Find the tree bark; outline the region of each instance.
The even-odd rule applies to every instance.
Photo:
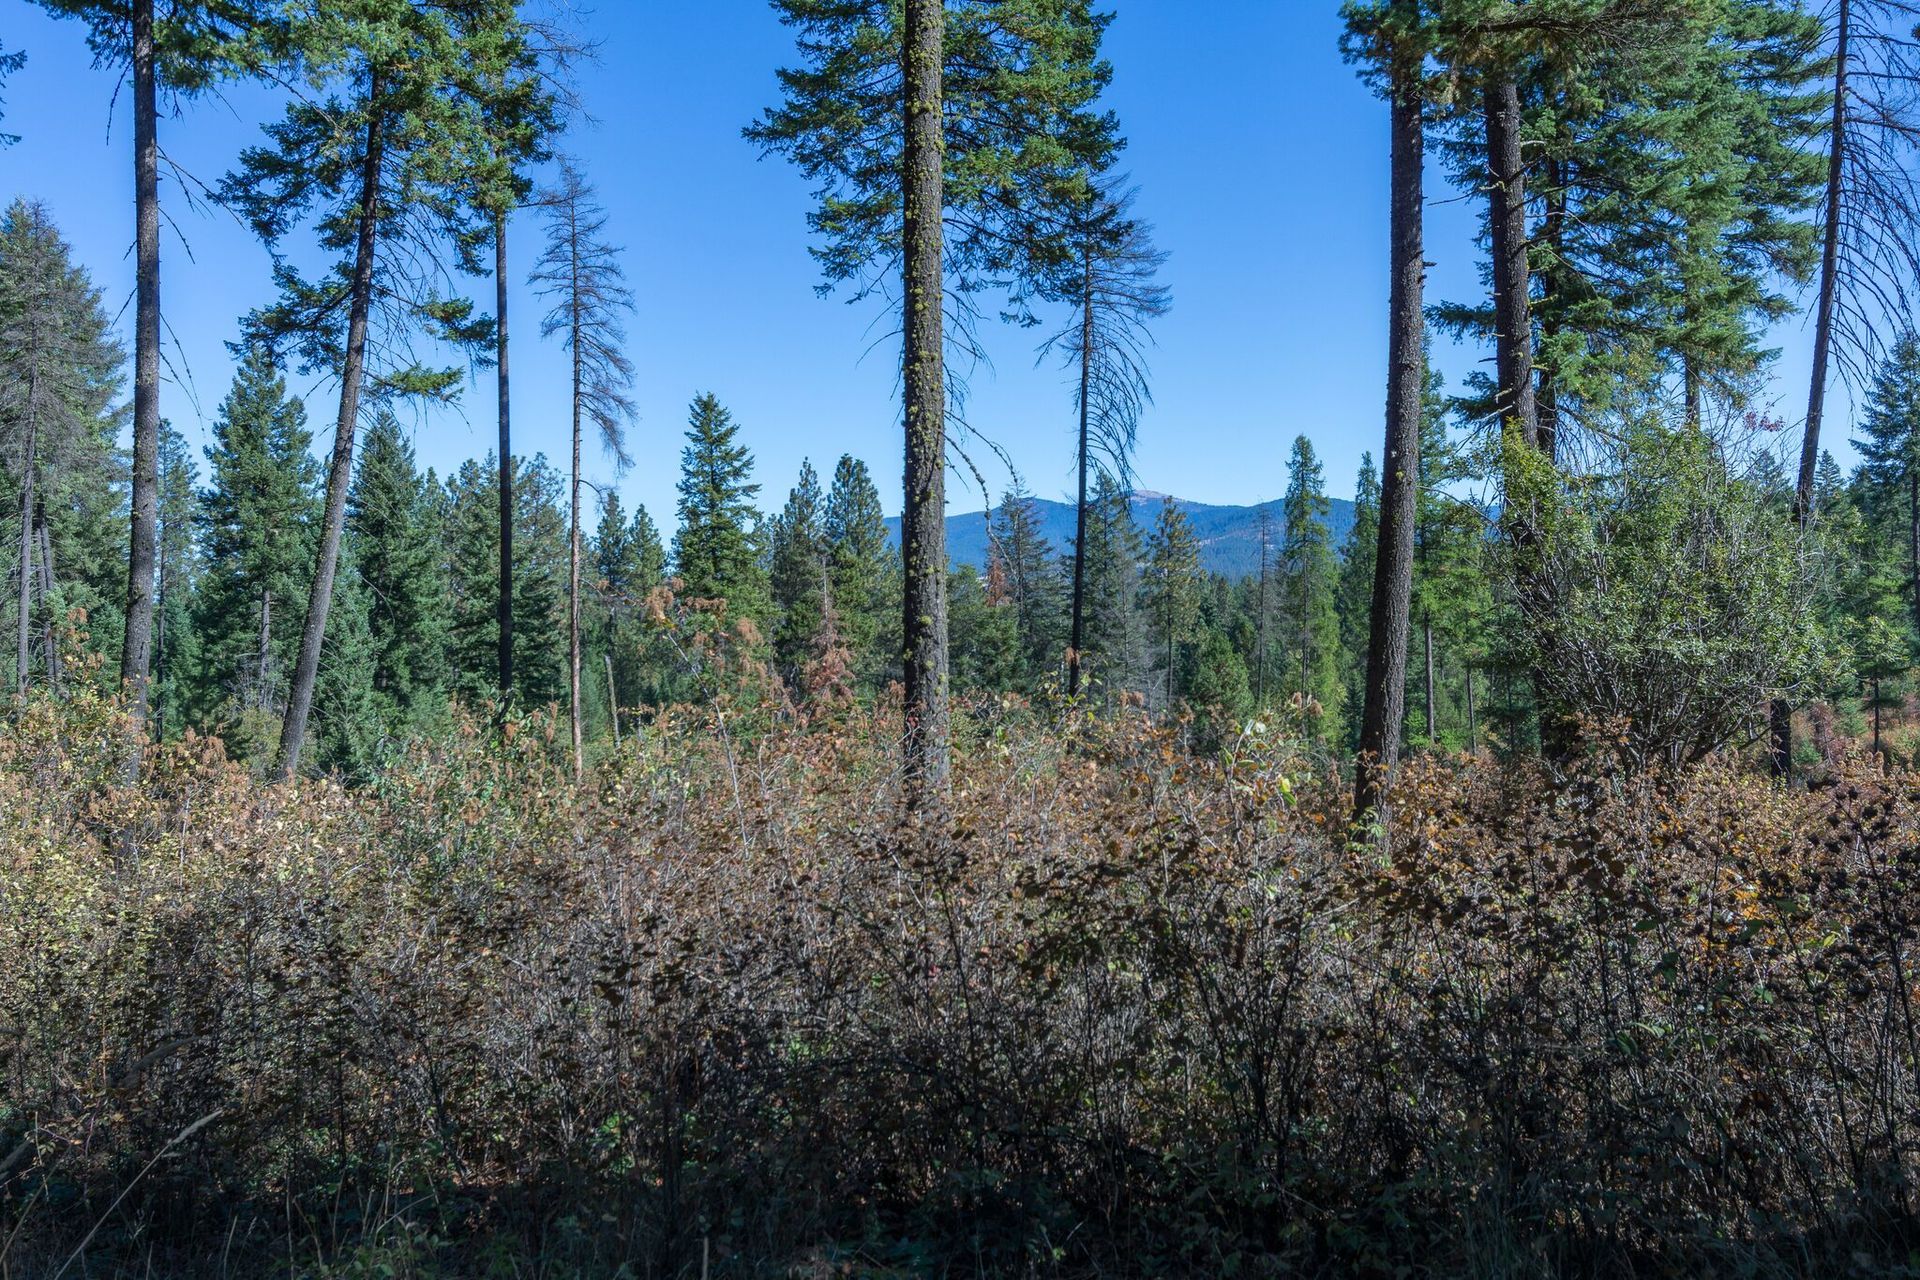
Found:
[[[1525,445],[1539,448],[1540,432],[1533,364],[1533,344],[1526,216],[1526,180],[1521,144],[1522,115],[1516,82],[1508,74],[1494,78],[1485,89],[1485,113],[1496,334],[1497,410],[1502,425],[1513,423]]]
[[[1424,387],[1424,114],[1417,61],[1403,54],[1396,62],[1392,92],[1391,224],[1389,368],[1379,530],[1371,608],[1364,705],[1355,788],[1355,822],[1365,822],[1377,813],[1385,784],[1397,762],[1401,745],[1419,473],[1419,438]]]
[[[1813,513],[1815,481],[1830,364],[1838,286],[1838,261],[1842,228],[1847,112],[1852,30],[1853,0],[1839,0],[1835,54],[1834,100],[1831,119],[1825,214],[1809,400],[1793,507],[1795,524],[1804,531]],[[1791,708],[1785,699],[1774,699],[1770,709],[1770,764],[1774,776],[1784,779],[1791,775]]]
[[[494,228],[497,326],[496,331],[497,416],[498,424],[499,590],[496,610],[498,635],[498,684],[503,707],[510,701],[513,681],[513,620],[512,613],[513,555],[513,501],[509,382],[507,220],[505,211],[496,214]]]
[[[943,309],[944,108],[943,91],[945,9],[942,0],[905,0],[903,58],[905,109],[903,265],[904,335],[905,500],[903,519],[904,608],[905,764],[910,804],[921,812],[944,804],[951,778],[944,477],[945,459],[945,412]]]
[[[619,750],[622,744],[620,717],[620,707],[615,679],[615,671],[612,653],[602,653],[606,672],[610,720],[615,748]]]
[[[369,101],[374,104],[365,144],[354,269],[351,282],[348,330],[342,372],[341,398],[329,471],[321,543],[278,753],[275,774],[281,781],[291,779],[297,771],[310,715],[344,525],[346,502],[351,481],[354,440],[363,381],[377,242],[384,123],[380,109],[381,77],[376,68],[369,87]]]
[[[1426,737],[1430,748],[1437,742],[1437,720],[1435,700],[1435,669],[1434,636],[1430,611],[1423,613],[1425,720]]]
[[[133,0],[131,16],[136,208],[136,270],[135,369],[128,589],[120,676],[136,726],[143,730],[148,707],[148,683],[154,603],[158,510],[158,476],[160,336],[160,272],[156,65],[154,33],[154,0]]]
[[[1469,754],[1477,756],[1478,751],[1477,728],[1477,712],[1475,696],[1475,673],[1470,664],[1465,671],[1466,710],[1468,723]]]
[[[20,507],[20,539],[16,671],[16,692],[23,700],[29,691],[32,560],[34,539],[33,520],[37,466],[37,421],[36,412],[38,373],[37,364],[30,373]]]
[[[62,667],[57,637],[56,621],[52,613],[51,599],[56,582],[50,529],[46,517],[43,499],[36,501],[36,538],[39,560],[38,597],[41,605],[42,639],[49,686],[57,695],[64,694]]]
[[[571,229],[571,345],[572,355],[571,466],[569,555],[569,656],[570,730],[574,778],[577,786],[584,777],[582,706],[580,602],[581,506],[583,379],[579,227],[577,205],[568,211]]]
[[[257,707],[264,712],[270,705],[271,649],[271,588],[263,584],[261,591],[260,621],[256,653],[255,684],[255,698]]]
[[[1092,250],[1088,247],[1083,258],[1082,338],[1077,455],[1077,492],[1075,545],[1073,571],[1071,633],[1068,658],[1067,691],[1069,698],[1077,696],[1081,675],[1085,588],[1087,517],[1087,480],[1089,460],[1090,420],[1091,349],[1094,327],[1093,263]]]

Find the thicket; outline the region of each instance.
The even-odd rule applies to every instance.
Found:
[[[1256,727],[1211,755],[1188,750],[1189,726],[1132,713],[1100,722],[1005,698],[958,718],[957,784],[946,816],[917,822],[898,804],[897,710],[798,720],[735,701],[656,719],[573,784],[565,726],[544,718],[456,726],[357,791],[316,780],[263,788],[211,738],[159,744],[129,781],[125,714],[84,693],[28,703],[0,745],[0,1268],[16,1276],[1334,1275],[1909,1274],[1913,1263],[1920,1057],[1912,965],[1920,908],[1920,778],[1845,764],[1829,784],[1796,793],[1717,764],[1659,776],[1625,771],[1603,750],[1558,777],[1534,763],[1423,756],[1401,771],[1385,842],[1348,843],[1344,784],[1285,737]]]

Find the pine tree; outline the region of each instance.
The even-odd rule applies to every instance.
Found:
[[[247,318],[248,337],[294,350],[304,368],[337,376],[340,394],[318,551],[276,768],[282,778],[298,771],[337,571],[362,393],[381,401],[405,394],[447,399],[458,393],[464,370],[424,365],[413,357],[415,335],[423,333],[474,353],[494,336],[491,321],[475,321],[471,301],[446,296],[442,285],[456,269],[476,273],[486,211],[503,202],[487,182],[510,183],[511,173],[491,165],[504,104],[495,94],[502,49],[523,35],[511,0],[483,0],[452,7],[418,5],[407,0],[368,0],[344,21],[326,11],[297,11],[267,33],[302,69],[315,91],[295,95],[282,120],[267,129],[272,146],[250,148],[220,190],[265,242],[274,247],[310,218],[333,261],[327,280],[308,281],[283,260],[275,272],[281,299]]]
[[[0,88],[4,88],[6,77],[25,65],[26,57],[25,53],[20,51],[7,52],[4,44],[0,44]],[[0,131],[0,149],[18,142],[20,136]],[[4,98],[0,96],[0,121],[4,121]]]
[[[599,690],[609,709],[609,730],[618,733],[618,724],[613,722],[611,708],[630,708],[644,703],[659,692],[659,680],[649,678],[649,669],[663,665],[648,661],[647,599],[665,580],[665,551],[657,530],[644,507],[637,507],[629,520],[616,493],[609,493],[603,498],[601,519],[593,542],[596,608],[593,613],[592,646],[600,655],[598,667],[590,660],[589,673],[610,673],[611,687]]]
[[[1908,598],[1916,632],[1920,635],[1920,337],[1910,332],[1899,340],[1874,381],[1862,437],[1854,442],[1862,458],[1873,512],[1900,513],[1898,520],[1883,520],[1882,527],[1899,527],[1909,554]]]
[[[1188,519],[1171,498],[1166,498],[1148,541],[1141,602],[1155,649],[1152,669],[1157,669],[1163,709],[1169,710],[1186,691],[1182,679],[1184,651],[1195,637],[1199,618],[1200,596],[1205,580],[1200,568],[1198,546]]]
[[[12,622],[16,641],[15,686],[24,695],[32,675],[36,590],[41,607],[38,629],[43,671],[51,678],[58,663],[54,555],[75,549],[69,538],[56,537],[48,522],[63,525],[62,514],[91,506],[96,519],[113,471],[113,423],[107,411],[119,388],[120,351],[113,342],[100,297],[84,270],[72,264],[70,251],[41,205],[15,200],[0,220],[0,445],[6,459],[12,510],[17,520],[11,566],[17,573]]]
[[[1086,543],[1090,518],[1089,487],[1095,469],[1123,480],[1129,478],[1140,418],[1151,397],[1145,355],[1151,321],[1164,317],[1171,308],[1170,293],[1156,279],[1168,256],[1153,247],[1151,228],[1131,216],[1132,192],[1107,179],[1076,214],[1059,274],[1043,282],[1042,294],[1073,308],[1068,323],[1044,343],[1041,354],[1055,353],[1076,379],[1076,521],[1071,563],[1071,616],[1066,663],[1068,697],[1079,692],[1082,650],[1086,643]]]
[[[160,478],[157,583],[152,710],[155,737],[162,740],[184,728],[190,679],[199,665],[197,633],[194,628],[195,600],[205,564],[195,532],[197,469],[185,439],[168,424],[164,424],[159,454]]]
[[[548,241],[530,280],[538,293],[554,302],[541,324],[542,337],[560,336],[571,360],[571,464],[569,494],[568,619],[570,731],[576,781],[584,775],[582,700],[582,440],[583,422],[591,419],[603,448],[623,471],[630,461],[625,452],[625,429],[636,413],[629,396],[634,368],[622,350],[625,339],[623,317],[635,307],[616,250],[604,240],[607,216],[580,172],[566,161],[558,185],[541,197],[547,220]]]
[[[804,664],[810,658],[826,614],[831,593],[830,548],[825,527],[825,502],[817,474],[809,461],[803,460],[800,477],[781,513],[772,522],[769,535],[769,573],[772,602],[775,613],[774,652],[782,673],[797,687]]]
[[[392,412],[380,412],[368,430],[348,501],[348,534],[356,580],[364,592],[369,678],[374,714],[388,733],[415,727],[441,707],[448,684],[449,594],[442,561],[441,535],[427,481],[416,469],[413,445]]]
[[[1354,521],[1342,550],[1337,602],[1348,708],[1358,708],[1364,703],[1366,659],[1370,622],[1370,611],[1377,552],[1380,503],[1380,479],[1370,451],[1363,454],[1357,480]],[[1357,751],[1359,728],[1358,717],[1348,716],[1345,746],[1350,751]]]
[[[865,463],[844,454],[837,464],[821,521],[828,552],[828,575],[839,638],[852,655],[856,675],[870,688],[877,687],[889,664],[878,640],[897,613],[897,555],[890,545],[880,498]]]
[[[157,0],[38,0],[48,11],[84,21],[97,59],[126,67],[131,81],[136,261],[132,485],[120,676],[136,718],[144,720],[148,707],[158,530],[161,338],[160,300],[159,97],[162,88],[181,96],[206,88],[218,75],[241,68],[239,40],[266,16],[255,0],[174,0],[163,7]]]
[[[911,801],[922,808],[942,804],[950,779],[948,615],[944,488],[948,417],[945,319],[950,286],[963,307],[975,287],[1011,276],[1027,287],[1061,260],[1066,215],[1087,202],[1089,178],[1106,168],[1117,145],[1113,121],[1092,106],[1111,75],[1097,51],[1106,19],[1081,0],[774,0],[783,21],[797,29],[805,66],[781,73],[786,99],[746,132],[769,153],[785,153],[819,189],[820,207],[810,221],[827,242],[815,250],[830,285],[850,284],[864,297],[897,270],[902,313],[905,467],[902,527],[905,752]]]
[[[737,441],[738,428],[728,412],[712,394],[702,394],[692,404],[679,484],[679,527],[673,540],[673,565],[685,599],[716,602],[732,617],[763,618],[768,610],[768,588],[761,560],[758,516],[753,504],[760,487],[750,481],[753,465],[751,452]]]
[[[312,570],[319,476],[302,403],[291,397],[267,347],[245,348],[231,389],[222,404],[207,451],[208,487],[200,495],[199,523],[208,566],[196,603],[194,630],[199,641],[199,669],[190,706],[193,721],[203,725],[227,724],[240,755],[252,755],[260,749],[259,736],[277,725],[298,640],[299,611]]]
[[[1313,738],[1338,737],[1344,711],[1337,604],[1337,567],[1326,522],[1331,507],[1324,490],[1324,471],[1306,436],[1296,438],[1289,463],[1289,484],[1284,503],[1281,593],[1284,613],[1292,630],[1288,646],[1288,684],[1305,711],[1317,705],[1322,714],[1311,717],[1307,728]]]
[[[1038,691],[1057,670],[1056,662],[1067,634],[1068,586],[1054,551],[1041,531],[1039,511],[1030,495],[1017,478],[995,512],[991,527],[993,556],[1004,579],[1005,601],[1013,608],[1019,647],[1016,687],[1029,692]]]
[[[514,544],[512,633],[515,697],[530,705],[563,704],[567,687],[566,605],[567,523],[559,505],[565,482],[542,457],[515,460],[512,471]],[[497,584],[499,524],[497,518],[497,463],[490,453],[483,461],[465,461],[449,481],[444,535],[449,557],[451,684],[458,696],[487,704],[499,700]]]
[[[1132,516],[1132,495],[1109,475],[1101,474],[1089,507],[1084,554],[1085,593],[1083,625],[1084,663],[1093,681],[1110,695],[1144,687],[1150,656],[1138,609],[1141,584],[1142,539]]]

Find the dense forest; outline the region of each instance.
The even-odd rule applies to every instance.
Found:
[[[1920,2],[1905,0],[1347,0],[1340,49],[1389,124],[1379,241],[1389,280],[1380,424],[1341,520],[1312,433],[1276,433],[1252,462],[1284,480],[1228,574],[1182,503],[1144,489],[1156,334],[1178,303],[1126,157],[1106,12],[1089,0],[772,0],[793,49],[733,147],[790,166],[813,200],[792,238],[828,293],[869,312],[896,381],[898,455],[863,459],[827,440],[796,475],[763,475],[724,387],[687,387],[684,434],[635,427],[637,267],[573,141],[589,119],[595,15],[514,0],[32,0],[69,23],[131,109],[130,299],[109,298],[24,173],[0,168],[0,621],[14,675],[0,730],[0,1276],[1912,1275],[1920,1248],[1920,559]],[[272,251],[202,423],[169,422],[167,300],[214,266],[163,252],[165,139],[238,85],[273,93],[279,111],[216,179],[179,185]],[[1057,380],[1057,439],[1002,441],[962,412],[987,329],[1010,331]],[[510,338],[565,353],[566,456],[515,449]],[[1481,289],[1455,298],[1429,289],[1427,222],[1440,201],[1473,210]],[[949,479],[1001,460],[980,564],[949,552]],[[1054,538],[1020,467],[1037,450],[1072,450],[1071,536]],[[421,463],[418,432],[458,408],[499,440],[443,476]],[[616,481],[632,466],[675,466],[675,510],[627,509]],[[1804,323],[1813,361],[1781,412],[1779,332]],[[32,50],[0,43],[0,109]],[[1,119],[0,161],[36,121],[17,107]],[[509,271],[509,236],[539,245],[530,275]],[[1450,383],[1441,343],[1481,361]]]

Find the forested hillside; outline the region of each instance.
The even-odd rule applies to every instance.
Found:
[[[1361,0],[1175,7],[1182,31],[1223,57],[1263,40],[1277,80],[1330,64],[1365,99],[1364,125],[1325,105],[1253,148],[1156,126],[1200,90],[1115,33],[1161,0],[743,0],[594,12],[543,0],[0,0],[0,625],[11,683],[0,713],[0,1277],[346,1277],[1911,1276],[1920,1265],[1920,367],[1920,0]],[[1320,351],[1361,279],[1376,289],[1363,399],[1324,429],[1246,345],[1272,332]],[[1328,202],[1309,131],[1366,171],[1367,264],[1316,243],[1277,266],[1283,205]],[[1145,212],[1220,203],[1224,173],[1253,237],[1225,292]],[[845,353],[793,375],[755,322],[792,305],[785,341],[815,341],[830,301],[857,316]],[[715,186],[684,242],[622,243],[625,212]],[[84,101],[114,123],[97,150],[10,164]],[[691,257],[733,312],[710,326],[662,271]],[[613,164],[585,158],[612,83],[626,99]],[[1196,397],[1226,369],[1262,408],[1230,419]],[[749,253],[773,242],[810,272],[786,299]],[[1011,351],[1032,404],[976,408]],[[736,199],[731,175],[760,163],[789,203]],[[882,365],[881,441],[852,379]],[[1268,119],[1278,87],[1230,81],[1248,116]],[[750,56],[752,107],[708,82]],[[63,40],[90,75],[34,78]]]

